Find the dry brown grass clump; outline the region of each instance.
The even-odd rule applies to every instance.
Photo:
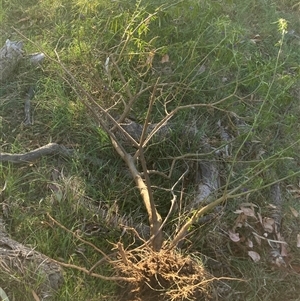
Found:
[[[122,275],[126,277],[132,277],[136,279],[130,282],[122,293],[121,300],[147,301],[156,300],[154,301],[197,300],[209,300],[209,289],[212,277],[204,268],[201,262],[195,260],[188,256],[184,256],[173,249],[172,250],[162,249],[158,252],[153,251],[149,246],[128,251],[123,250],[120,243],[118,247],[122,259],[117,263],[117,268]]]

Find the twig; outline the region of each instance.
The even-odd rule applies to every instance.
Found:
[[[177,185],[184,177],[188,172],[189,170],[189,168],[188,165],[186,170],[180,177],[172,187],[170,191],[171,191],[173,198],[171,200],[171,205],[168,213],[160,227],[159,231],[161,231],[165,225],[170,216],[173,211],[175,203],[177,199],[177,197],[174,192],[174,189]]]
[[[237,187],[233,189],[226,194],[223,194],[221,197],[205,206],[197,210],[191,217],[180,229],[178,233],[175,237],[171,242],[169,248],[170,249],[176,246],[185,237],[188,232],[188,230],[195,222],[198,219],[202,216],[207,213],[220,204],[229,199],[234,199],[248,194],[259,190],[267,188],[275,184],[283,181],[293,177],[300,173],[300,171],[288,176],[284,177],[255,189],[245,191],[240,193],[233,194],[244,187],[247,183],[251,181],[259,175],[263,170],[262,170],[250,177],[245,181]]]
[[[161,248],[163,239],[162,234],[162,228],[161,226],[162,220],[155,207],[151,185],[151,183],[148,172],[146,164],[146,160],[144,154],[144,150],[142,146],[146,135],[152,109],[155,100],[156,86],[155,85],[152,93],[145,120],[141,136],[140,138],[138,151],[140,160],[142,167],[145,180],[149,197],[149,200],[151,208],[151,216],[149,216],[150,220],[151,233],[153,237],[152,243],[155,250],[157,251]],[[159,78],[157,81],[158,82]]]
[[[144,88],[142,83],[141,86],[140,91],[135,94],[132,99],[130,99],[123,112],[119,118],[118,121],[118,123],[122,123],[128,115],[133,105],[135,100],[136,100],[143,94],[147,91],[153,89],[156,84],[157,89],[158,88],[160,88],[168,86],[177,85],[177,86],[181,84],[180,83],[175,82],[171,83],[157,83],[154,85],[150,85]]]
[[[119,130],[126,136],[135,147],[138,147],[138,144],[120,125],[111,115],[108,111],[101,107],[93,98],[82,86],[69,71],[62,63],[56,50],[55,51],[55,55],[56,53],[57,60],[50,58],[53,61],[60,65],[60,66],[63,70],[69,77],[75,85],[93,105],[111,121],[115,126]],[[112,131],[110,131],[106,125],[103,120],[101,120],[95,111],[83,98],[69,81],[65,79],[68,84],[73,91],[79,96],[79,98],[82,102],[89,110],[93,115],[94,117],[104,130],[109,133],[110,137],[112,135]]]
[[[103,262],[107,259],[103,257],[104,258],[102,258],[89,269],[89,273],[91,274],[93,270]]]
[[[106,260],[110,262],[111,260],[108,255],[107,255],[100,249],[90,242],[83,239],[75,233],[70,230],[64,226],[56,220],[48,213],[47,212],[47,217],[54,223],[57,225],[62,229],[71,234],[77,239],[85,244],[90,246],[91,247],[96,251],[103,255],[104,256]]]
[[[73,264],[69,264],[59,261],[52,259],[51,260],[51,261],[64,267],[75,269],[85,273],[86,274],[93,277],[98,278],[105,280],[112,281],[122,281],[131,282],[136,280],[135,278],[131,277],[132,278],[128,277],[110,276],[106,276],[95,273],[91,273],[90,271],[83,267],[78,266]]]
[[[163,126],[167,124],[167,123],[178,111],[188,109],[193,109],[197,107],[202,107],[215,108],[219,109],[216,106],[220,104],[233,97],[236,93],[238,86],[238,84],[237,84],[233,93],[223,98],[222,99],[210,104],[200,103],[188,105],[179,106],[166,115],[161,121],[157,123],[153,130],[151,132],[147,137],[142,146],[145,147],[147,144],[151,139]]]
[[[261,239],[264,240],[268,241],[268,243],[271,242],[281,244],[286,244],[286,245],[288,244],[284,241],[270,239],[266,237],[258,235],[257,233],[253,232],[252,233],[252,234]]]

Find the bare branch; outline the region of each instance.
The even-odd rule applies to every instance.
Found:
[[[91,272],[85,268],[72,264],[70,264],[59,261],[52,259],[50,260],[57,264],[58,264],[61,266],[78,270],[88,275],[93,277],[98,278],[105,280],[112,281],[124,281],[129,282],[137,280],[133,277],[126,277],[110,276],[110,277]]]
[[[110,259],[103,251],[90,242],[83,239],[77,234],[73,232],[54,219],[49,213],[47,213],[47,217],[54,223],[62,229],[67,232],[71,234],[77,239],[85,244],[90,246],[91,247],[96,251],[101,254],[109,261]]]

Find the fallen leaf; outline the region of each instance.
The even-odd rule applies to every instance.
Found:
[[[247,245],[249,248],[253,248],[253,243],[248,237],[247,241]]]
[[[258,218],[261,225],[263,225],[262,217],[260,213],[257,213]]]
[[[237,218],[235,222],[235,224],[233,228],[233,230],[234,232],[236,228],[240,228],[244,225],[247,220],[247,217],[242,211]]]
[[[35,301],[40,301],[40,299],[34,290],[31,290],[33,297]]]
[[[253,251],[248,251],[248,254],[254,262],[259,262],[260,260],[260,256],[257,252]]]
[[[280,257],[276,257],[274,263],[279,267],[280,267],[284,266],[285,268],[286,264],[282,256],[278,256]]]
[[[146,65],[148,65],[152,66],[153,59],[155,54],[155,51],[153,50],[151,51],[150,52],[148,56],[147,55]]]
[[[293,216],[297,218],[299,215],[298,211],[297,210],[290,206],[291,207],[289,207],[293,215]]]
[[[274,232],[275,220],[272,218],[265,217],[263,220],[263,227],[265,231],[269,233],[273,233]]]
[[[251,42],[255,44],[261,42],[262,40],[261,36],[258,34],[257,34],[251,38],[250,39]]]
[[[170,55],[166,54],[162,56],[161,62],[162,64],[165,63],[169,62],[169,56]]]
[[[258,236],[254,235],[254,237],[256,241],[259,246],[261,245],[261,238]]]
[[[235,233],[229,230],[228,233],[230,238],[233,242],[237,242],[240,241],[239,233]]]
[[[0,287],[0,296],[2,300],[6,300],[9,301],[8,297],[3,289]]]
[[[254,210],[250,208],[242,207],[240,208],[246,216],[252,217],[256,218]]]
[[[239,209],[237,210],[236,210],[232,213],[239,214],[243,213],[243,210]]]
[[[287,245],[285,244],[281,244],[280,248],[281,246],[281,256],[283,257],[287,257],[288,255]]]

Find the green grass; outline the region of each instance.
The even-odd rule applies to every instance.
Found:
[[[171,137],[160,143],[152,142],[146,152],[148,168],[169,172],[173,158],[188,153],[196,153],[193,160],[178,161],[170,180],[151,175],[155,198],[160,211],[164,217],[169,210],[170,188],[185,170],[187,161],[191,171],[184,185],[184,202],[188,202],[195,194],[194,176],[197,171],[196,159],[201,158],[201,138],[207,136],[214,147],[219,148],[224,142],[220,140],[217,123],[220,119],[236,139],[232,144],[232,157],[225,161],[224,185],[230,176],[227,188],[232,189],[273,161],[271,175],[265,170],[244,188],[255,191],[248,197],[265,211],[269,202],[268,189],[259,190],[262,186],[274,180],[273,175],[282,178],[299,170],[299,142],[300,60],[300,6],[298,1],[278,0],[224,1],[188,0],[175,2],[165,1],[98,1],[71,0],[56,1],[3,1],[0,16],[2,45],[8,37],[12,40],[24,39],[27,53],[42,51],[48,56],[40,69],[21,68],[12,82],[0,86],[1,146],[2,151],[15,153],[28,151],[50,142],[55,142],[76,150],[76,156],[70,159],[58,157],[43,158],[33,164],[20,166],[4,163],[0,168],[0,187],[7,186],[1,197],[9,233],[17,240],[36,247],[38,251],[56,259],[84,266],[91,266],[99,260],[99,255],[64,231],[50,224],[45,213],[50,213],[55,219],[72,231],[80,230],[86,220],[102,226],[104,234],[86,238],[109,253],[112,246],[108,242],[117,242],[121,233],[107,228],[102,218],[87,208],[86,204],[111,207],[116,202],[121,214],[130,214],[148,222],[138,193],[124,163],[114,151],[106,133],[98,127],[76,94],[67,83],[59,65],[55,63],[56,52],[64,65],[102,107],[112,107],[110,113],[121,114],[128,99],[128,89],[134,96],[143,88],[159,83],[161,87],[157,93],[151,122],[157,122],[165,116],[165,110],[170,111],[181,105],[206,104],[205,106],[179,111],[170,122],[175,125]],[[247,283],[236,281],[227,282],[232,286],[232,300],[260,300],[281,300],[278,296],[287,296],[284,300],[296,300],[291,283],[297,288],[297,277],[289,272],[283,280],[278,270],[272,270],[266,262],[254,264],[245,255],[241,258],[227,254],[227,239],[220,234],[220,253],[215,253],[214,241],[207,234],[216,226],[212,223],[196,230],[201,239],[195,239],[190,250],[212,257],[221,256],[225,267],[222,276],[247,279]],[[76,271],[65,269],[65,285],[58,291],[57,300],[110,300],[116,292],[115,284],[94,279]],[[23,127],[23,97],[32,83],[36,91],[32,104],[35,125]],[[224,232],[235,222],[232,213],[245,198],[241,197],[229,202],[216,222]],[[130,115],[141,123],[145,118],[152,90],[148,89],[137,98]],[[283,230],[290,245],[294,245],[296,220],[288,213]],[[290,206],[295,207],[297,202],[285,189],[288,184],[296,184],[299,180],[295,177],[282,182],[284,196]],[[196,124],[198,131],[199,142],[194,138],[182,137],[182,131],[187,124]],[[122,82],[116,69],[110,63],[110,73],[105,73],[104,62],[113,54],[126,83]],[[104,265],[98,272],[108,275],[113,272]],[[211,104],[234,93],[234,95],[216,106]],[[171,60],[163,65],[161,59],[166,53]],[[291,246],[291,257],[295,258],[299,251]],[[156,51],[150,66],[147,62],[152,51]],[[282,28],[281,19],[287,20],[287,29]],[[245,124],[236,125],[235,116]],[[82,249],[87,261],[78,251]],[[53,185],[59,192],[53,194]],[[15,301],[21,294],[16,291]],[[256,35],[260,36],[259,41],[254,41]],[[175,229],[170,222],[167,228]],[[0,278],[0,287],[5,287]]]

